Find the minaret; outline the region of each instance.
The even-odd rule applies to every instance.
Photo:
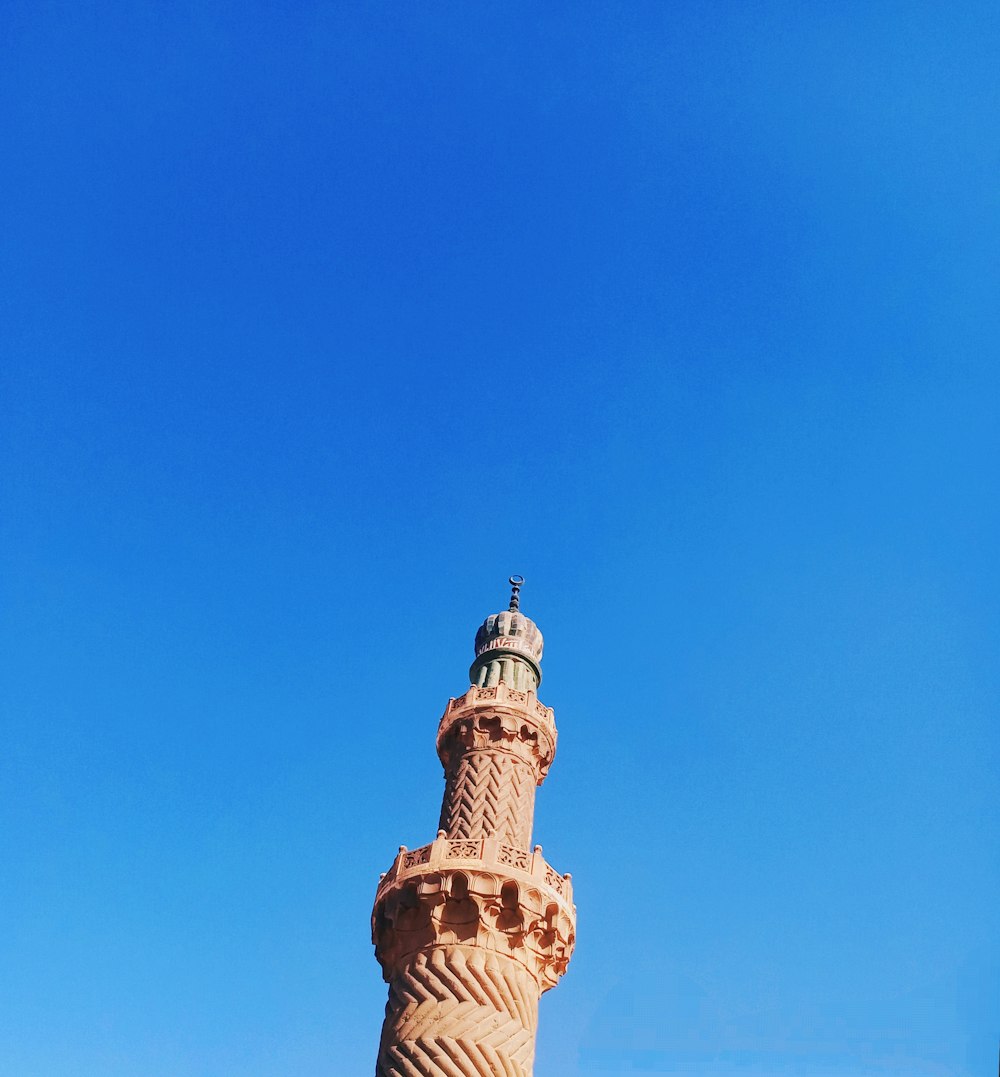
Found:
[[[477,633],[468,691],[449,702],[437,730],[437,751],[444,768],[445,788],[437,839],[412,851],[402,846],[391,868],[379,882],[372,917],[373,942],[389,991],[375,1077],[532,1077],[539,995],[556,985],[567,966],[575,942],[575,913],[570,876],[557,873],[543,858],[541,846],[530,847],[535,790],[543,781],[556,751],[554,712],[537,700],[543,642],[539,628],[518,610],[522,577],[513,576],[509,610],[487,617]]]

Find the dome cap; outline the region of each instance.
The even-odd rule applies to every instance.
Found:
[[[521,576],[511,576],[512,594],[508,610],[488,616],[477,632],[475,639],[475,653],[477,660],[487,653],[510,654],[523,657],[535,668],[540,679],[540,665],[543,649],[543,636],[536,624],[519,610],[519,590],[524,581]]]

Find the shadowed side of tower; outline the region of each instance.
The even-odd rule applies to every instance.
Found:
[[[556,751],[554,713],[537,699],[543,642],[539,628],[519,611],[520,577],[513,577],[510,609],[487,618],[477,633],[469,690],[449,702],[438,728],[437,749],[444,768],[445,790],[437,839],[417,850],[401,848],[390,870],[379,882],[372,919],[373,943],[390,990],[376,1068],[376,1077],[531,1077],[539,996],[557,983],[567,966],[575,940],[575,917],[570,876],[556,873],[531,844],[535,789],[543,781]]]

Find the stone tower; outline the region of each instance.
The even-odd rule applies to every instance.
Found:
[[[375,1077],[528,1077],[532,1075],[539,995],[556,985],[567,966],[575,942],[575,914],[570,876],[557,873],[531,844],[535,789],[543,782],[556,750],[554,713],[537,699],[543,641],[537,626],[519,611],[520,577],[513,577],[509,610],[488,617],[477,631],[468,691],[449,701],[437,731],[437,751],[444,768],[445,789],[436,840],[412,851],[403,846],[377,888],[372,918],[373,942],[389,991]]]

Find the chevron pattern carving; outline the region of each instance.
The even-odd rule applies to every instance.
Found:
[[[494,837],[522,849],[530,847],[537,774],[533,767],[509,753],[500,751],[472,750],[463,755],[447,778],[439,826],[451,838]]]
[[[537,1020],[538,988],[530,974],[515,961],[474,947],[452,945],[418,953],[391,981],[375,1077],[531,1077]]]

